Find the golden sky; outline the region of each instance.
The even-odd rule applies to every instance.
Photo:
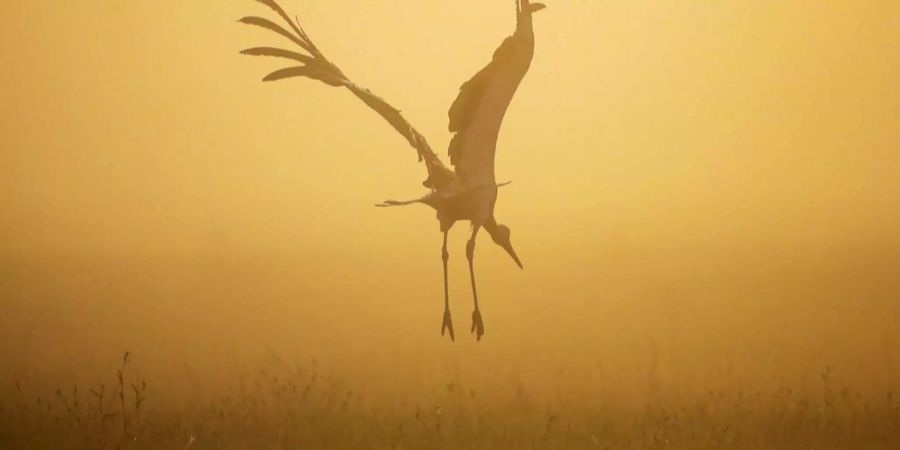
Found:
[[[616,349],[661,345],[672,366],[726,350],[769,348],[780,359],[814,354],[826,338],[834,361],[862,359],[893,335],[887,317],[897,317],[900,257],[900,9],[895,1],[691,1],[687,2],[547,0],[548,8],[535,16],[536,56],[506,118],[498,146],[497,179],[514,181],[500,192],[496,216],[511,227],[524,273],[484,237],[475,256],[488,335],[480,350],[483,363],[500,354],[519,360],[566,350],[600,351],[626,361]],[[0,33],[0,269],[4,338],[20,338],[22,321],[40,315],[28,351],[46,352],[65,335],[82,344],[132,347],[237,341],[262,342],[312,354],[311,346],[335,345],[348,361],[368,353],[361,341],[382,343],[387,360],[428,353],[438,345],[447,361],[459,361],[473,346],[465,335],[455,350],[437,337],[441,306],[440,237],[432,212],[424,207],[384,210],[371,207],[379,200],[419,196],[425,173],[402,138],[348,92],[303,79],[260,83],[280,61],[238,56],[241,48],[284,43],[280,38],[235,22],[244,15],[275,15],[254,1],[164,1],[149,2],[14,2],[3,7],[7,19]],[[481,68],[514,25],[513,1],[282,0],[322,50],[354,80],[398,106],[442,156],[449,141],[446,114],[460,84]],[[465,225],[451,233],[451,301],[458,330],[468,329],[471,308],[464,255]],[[117,317],[146,327],[137,340],[122,336]],[[82,320],[103,322],[85,332]]]

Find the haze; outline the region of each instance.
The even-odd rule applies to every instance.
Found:
[[[14,2],[5,6],[8,20],[0,31],[0,345],[1,377],[86,378],[109,371],[126,348],[157,384],[182,382],[185,372],[227,378],[231,368],[272,357],[319,364],[387,390],[465,376],[499,389],[518,383],[549,395],[576,390],[569,381],[603,379],[639,396],[652,386],[668,391],[691,390],[705,383],[769,385],[815,377],[828,365],[845,381],[881,390],[898,386],[900,294],[900,90],[900,13],[895,2],[649,2],[556,1],[535,18],[537,48],[534,63],[507,115],[498,146],[497,179],[514,181],[499,194],[497,217],[511,227],[524,272],[482,235],[476,262],[487,334],[478,345],[467,332],[472,307],[465,261],[465,225],[451,233],[451,307],[460,333],[455,344],[438,336],[442,309],[440,235],[432,211],[424,207],[383,210],[372,206],[383,199],[419,196],[425,171],[395,132],[348,93],[303,79],[265,85],[259,80],[281,62],[240,57],[239,49],[281,41],[235,20],[268,11],[252,1],[166,2]],[[283,6],[299,13],[309,34],[350,77],[397,105],[443,156],[448,141],[447,110],[461,84],[482,67],[515,24],[511,1],[289,0]]]

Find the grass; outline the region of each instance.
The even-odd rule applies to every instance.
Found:
[[[787,386],[768,392],[742,392],[710,391],[687,400],[652,403],[640,408],[624,408],[587,400],[569,402],[551,410],[537,405],[522,391],[504,398],[492,395],[483,396],[454,382],[441,387],[433,397],[409,401],[398,398],[375,399],[349,387],[339,378],[300,367],[273,373],[262,370],[240,377],[239,387],[212,400],[173,402],[129,370],[130,355],[126,352],[111,383],[88,388],[70,387],[41,392],[26,392],[17,381],[13,397],[0,399],[0,448],[17,449],[589,449],[900,449],[900,405],[891,393],[870,397],[847,387],[835,387],[830,368],[823,372],[815,395],[802,395]]]

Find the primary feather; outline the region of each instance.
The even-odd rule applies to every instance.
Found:
[[[266,76],[263,81],[274,81],[297,77],[305,77],[318,80],[332,86],[345,87],[388,122],[394,130],[401,134],[416,151],[418,160],[425,163],[429,176],[423,184],[427,187],[435,189],[450,183],[455,177],[452,171],[445,166],[429,145],[425,137],[414,128],[403,116],[400,111],[367,89],[361,87],[350,81],[339,68],[330,62],[320,51],[298,23],[294,23],[280,6],[273,0],[256,0],[272,9],[285,21],[289,24],[294,33],[267,19],[252,16],[241,19],[241,23],[265,28],[289,39],[310,55],[271,47],[257,47],[241,51],[243,55],[277,57],[289,59],[302,63],[302,65],[278,70]]]

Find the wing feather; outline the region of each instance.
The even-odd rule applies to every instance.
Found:
[[[492,61],[461,86],[459,94],[449,110],[449,131],[454,134],[449,147],[450,159],[461,179],[469,184],[494,184],[494,158],[499,131],[507,109],[520,83],[529,69],[534,50],[534,38],[530,12],[523,11],[518,14],[517,29],[513,35],[505,39],[493,55]]]
[[[312,53],[313,49],[311,45],[303,41],[300,37],[296,36],[282,27],[267,19],[253,16],[245,17],[239,20],[239,22],[268,29],[287,38],[307,51]]]
[[[307,66],[297,66],[283,69],[273,72],[262,79],[267,82],[276,81],[293,77],[306,77],[318,80],[332,86],[338,87],[344,85],[347,81],[337,77],[331,72],[324,70],[318,70],[313,67]]]
[[[308,55],[282,49],[267,47],[258,47],[245,50],[240,53],[247,55],[279,57],[294,60],[302,64],[275,71],[265,77],[263,81],[274,81],[296,77],[305,77],[318,80],[332,86],[348,88],[351,92],[382,117],[416,150],[419,161],[424,161],[429,175],[423,185],[435,189],[452,182],[455,177],[452,171],[445,166],[429,145],[423,135],[416,130],[403,116],[400,111],[370,91],[357,85],[348,79],[339,68],[330,62],[318,49],[299,24],[293,22],[281,7],[273,0],[256,0],[271,8],[289,24],[293,32],[264,18],[256,17],[244,17],[240,22],[268,29],[289,39],[308,53]]]
[[[262,56],[279,57],[294,60],[306,64],[312,64],[314,60],[312,57],[299,53],[277,48],[265,47],[255,47],[257,48],[252,48],[241,51],[241,54],[255,56]]]

